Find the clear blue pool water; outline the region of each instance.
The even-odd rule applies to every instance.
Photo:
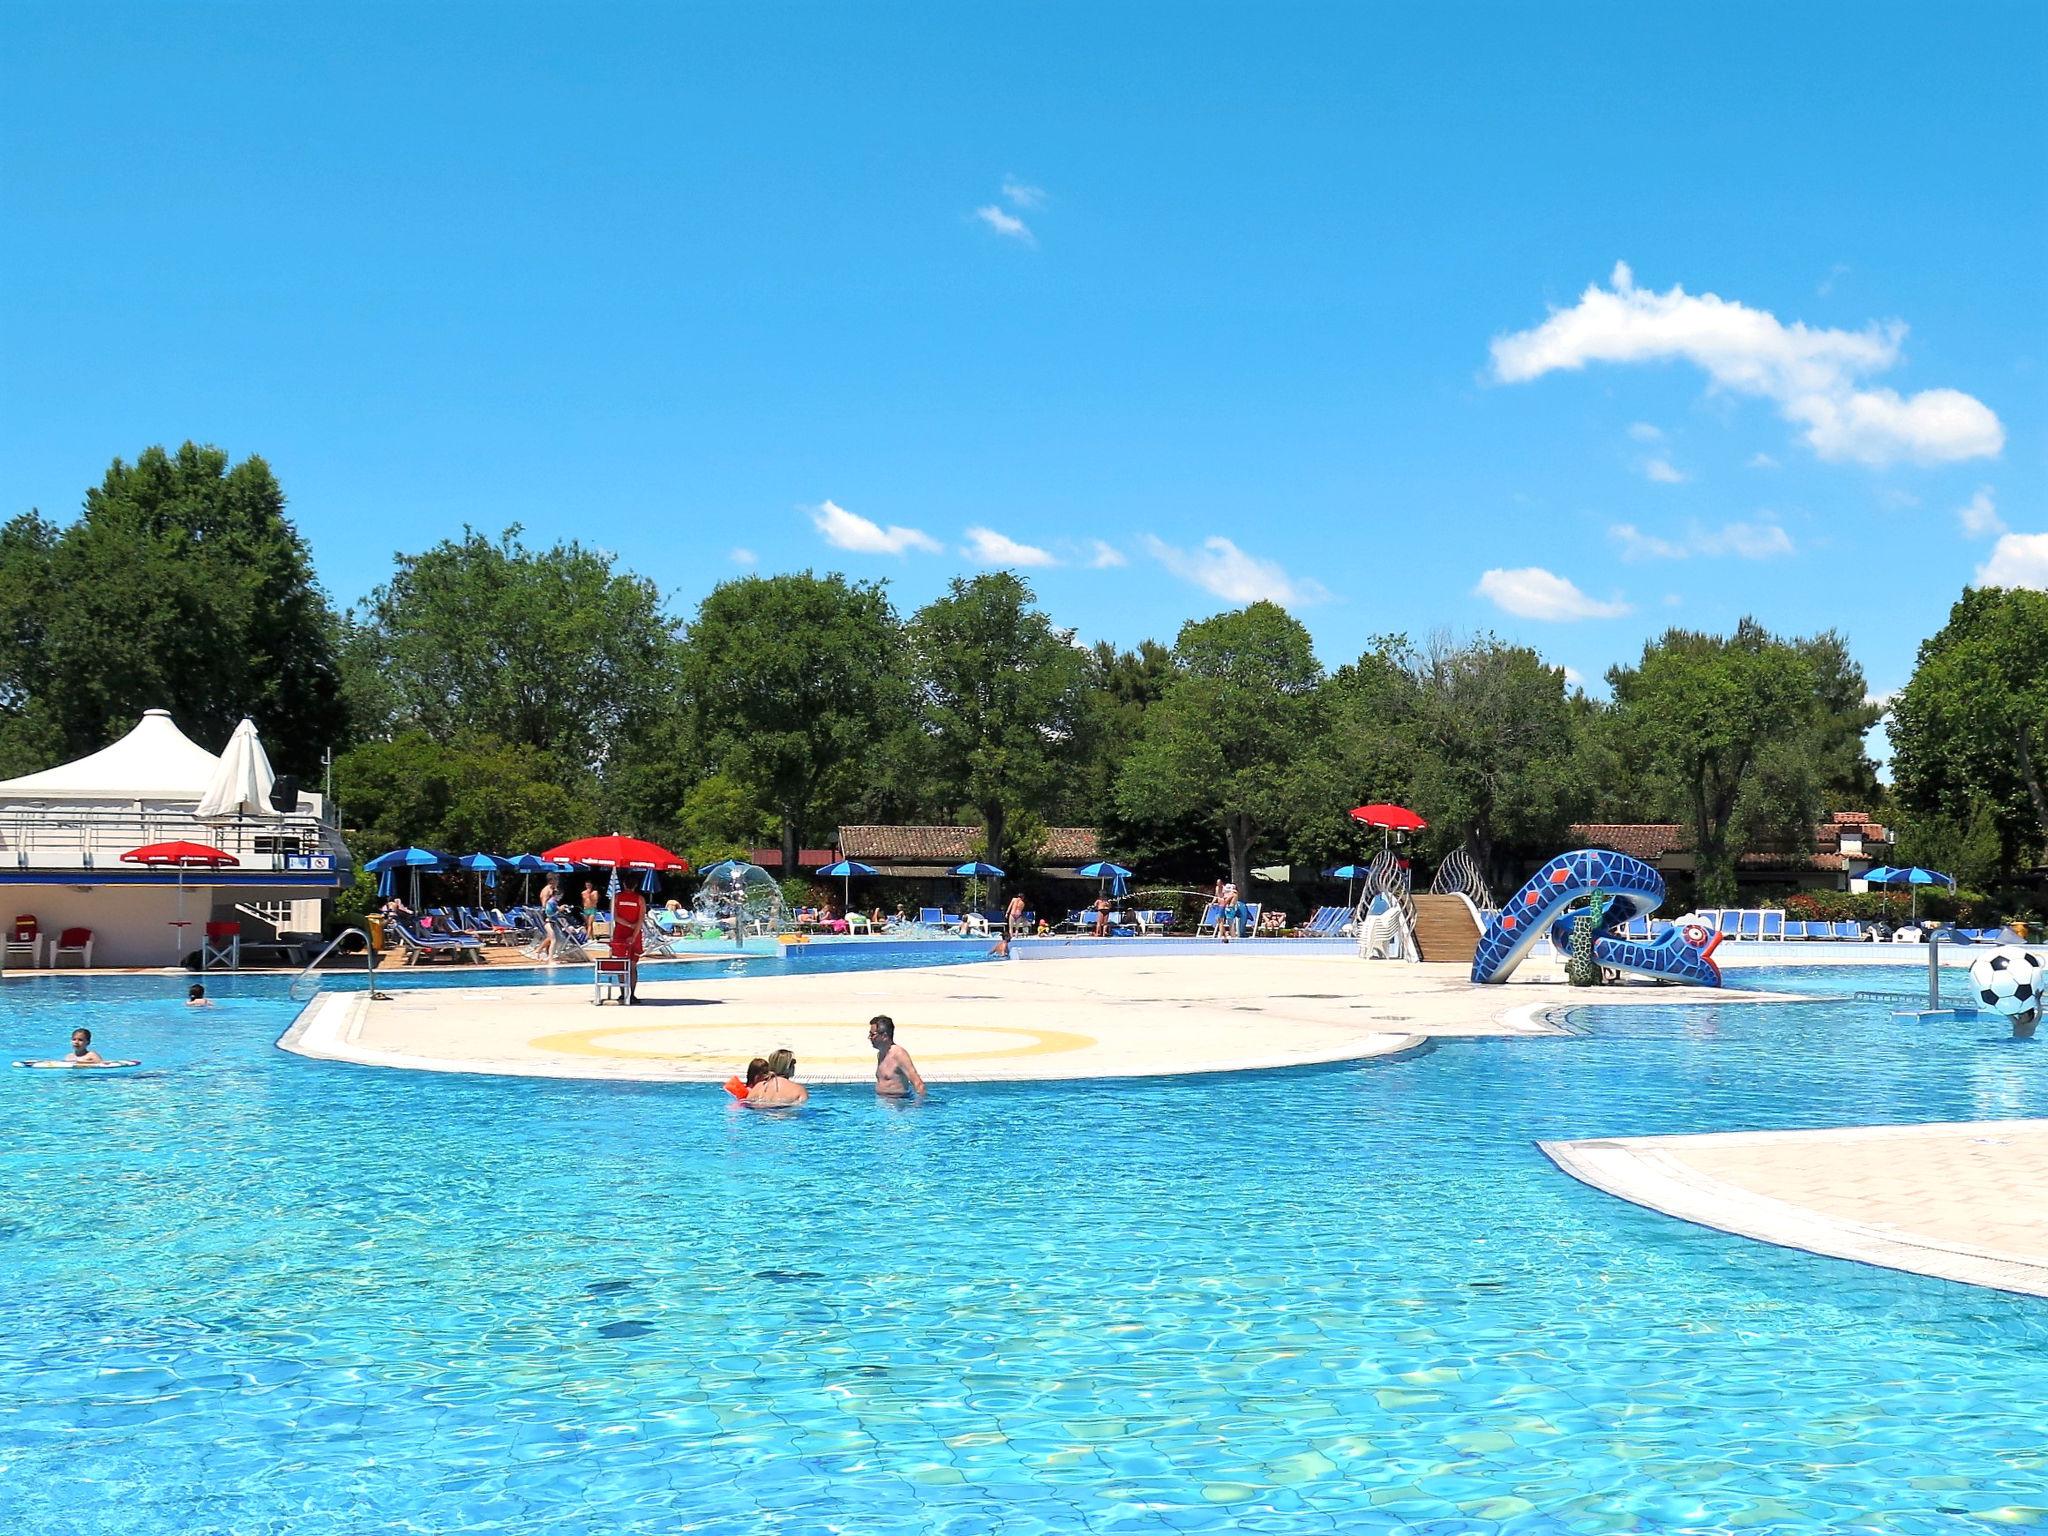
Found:
[[[833,1088],[791,1118],[736,1114],[711,1090],[398,1073],[308,1061],[272,1049],[293,1011],[273,979],[218,980],[219,1009],[187,1011],[171,978],[43,978],[0,987],[0,1050],[53,1055],[75,1021],[149,1069],[119,1076],[0,1075],[0,1530],[38,1533],[803,1532],[1756,1532],[2005,1530],[2048,1522],[2048,1308],[2039,1302],[1775,1250],[1660,1218],[1578,1186],[1534,1150],[1535,1138],[2048,1113],[2048,1050],[2000,1044],[1993,1023],[1922,1028],[1855,1001],[1586,1010],[1574,1038],[1454,1043],[1366,1067],[1099,1085],[942,1087],[929,1104],[897,1109]],[[1897,977],[1861,971],[1743,977],[1845,992]]]

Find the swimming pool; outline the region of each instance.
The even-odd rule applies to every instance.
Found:
[[[2038,1302],[1769,1248],[1678,1223],[1592,1192],[1549,1166],[1534,1139],[2048,1113],[2040,1053],[1999,1043],[1992,1023],[1921,1027],[1854,1000],[1581,1010],[1576,1037],[1455,1042],[1361,1067],[1105,1084],[946,1086],[925,1106],[887,1107],[855,1089],[818,1089],[813,1112],[785,1119],[729,1111],[712,1089],[390,1072],[296,1058],[271,1048],[293,1011],[275,978],[221,978],[219,1009],[186,1011],[175,978],[10,980],[0,1038],[8,1056],[53,1053],[78,1020],[151,1070],[114,1077],[0,1072],[0,1529],[70,1533],[1205,1531],[1578,1532],[2006,1529],[2048,1522],[2048,1311]],[[1892,975],[1746,972],[1740,982],[1850,992]]]

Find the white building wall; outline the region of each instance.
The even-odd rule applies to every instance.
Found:
[[[170,923],[179,916],[176,887],[136,886],[95,887],[14,885],[0,888],[0,918],[10,933],[16,914],[35,915],[45,937],[41,961],[48,967],[56,939],[65,928],[82,927],[94,930],[93,966],[97,967],[162,967],[181,962],[184,955],[198,951],[213,901],[212,890],[188,886],[185,892],[183,916],[191,925],[175,933]],[[26,969],[25,961],[15,960],[11,968]]]

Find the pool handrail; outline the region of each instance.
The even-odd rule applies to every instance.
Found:
[[[376,949],[368,933],[361,927],[347,927],[337,934],[299,972],[288,987],[288,996],[294,1001],[308,1001],[317,991],[317,986],[302,999],[299,990],[300,984],[310,976],[317,979],[319,965],[346,940],[352,936],[362,940],[365,954],[369,998],[376,999],[388,996],[377,991],[375,985]]]

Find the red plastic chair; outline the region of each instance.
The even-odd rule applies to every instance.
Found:
[[[67,955],[77,957],[82,968],[91,967],[94,938],[93,930],[86,928],[69,928],[63,930],[53,953],[52,966],[57,967]]]

